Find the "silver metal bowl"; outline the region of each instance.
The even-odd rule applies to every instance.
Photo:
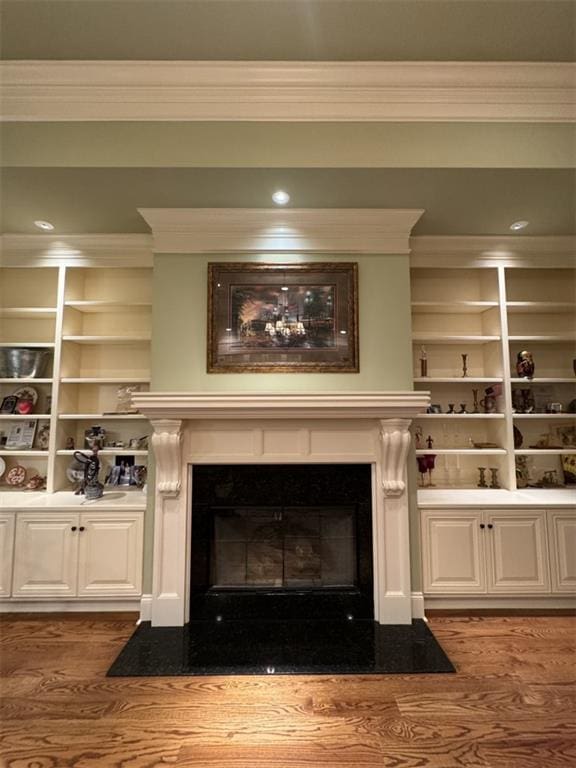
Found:
[[[5,348],[0,348],[0,378],[37,378],[42,376],[51,355],[51,351],[43,349],[16,347],[7,347]]]

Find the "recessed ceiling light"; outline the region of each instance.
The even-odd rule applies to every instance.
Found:
[[[34,225],[40,229],[46,231],[51,231],[55,229],[54,225],[47,221],[41,220],[36,220],[35,222],[34,220]]]
[[[286,192],[282,190],[276,190],[272,195],[272,201],[278,205],[286,205],[290,199],[290,195]]]
[[[514,231],[518,231],[526,228],[529,224],[529,222],[525,220],[521,220],[515,222],[510,225],[510,229]]]

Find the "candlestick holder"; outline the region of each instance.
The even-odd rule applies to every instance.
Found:
[[[474,389],[472,390],[473,398],[473,413],[477,414],[478,412],[479,414],[479,402],[478,397],[479,391],[478,389]]]
[[[488,487],[495,489],[500,489],[501,487],[498,477],[498,468],[490,468],[491,477],[490,486]]]
[[[482,488],[487,488],[488,486],[486,479],[485,472],[486,474],[486,468],[484,467],[478,467],[479,476],[479,480],[477,484],[477,487]]]
[[[462,354],[462,377],[466,377],[468,372],[467,361],[468,354]]]

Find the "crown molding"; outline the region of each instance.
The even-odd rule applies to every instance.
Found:
[[[410,252],[409,237],[411,229],[425,211],[410,209],[205,209],[138,209],[152,229],[155,253],[246,253],[371,253],[406,254]]]
[[[575,63],[489,62],[288,62],[117,61],[5,61],[0,67],[3,89],[4,121],[433,121],[570,122],[576,120]]]
[[[31,235],[5,234],[0,237],[0,265],[5,266],[34,267],[43,266],[72,266],[151,267],[153,263],[152,236],[143,234],[41,235]]]
[[[573,267],[576,259],[576,236],[506,236],[420,236],[410,238],[411,253],[410,262],[413,267],[443,266],[450,267],[482,266],[491,267],[500,265],[514,267]]]

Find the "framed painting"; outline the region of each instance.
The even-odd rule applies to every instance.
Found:
[[[299,264],[214,263],[208,265],[208,373],[252,372],[275,373],[295,372],[346,373],[359,372],[357,281],[357,263],[325,263],[320,262]]]

